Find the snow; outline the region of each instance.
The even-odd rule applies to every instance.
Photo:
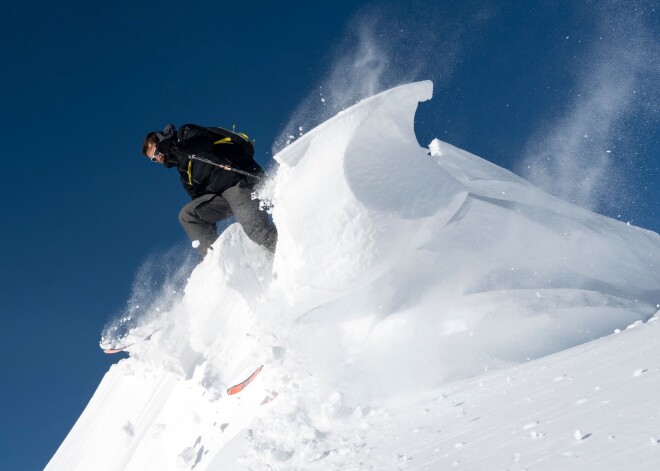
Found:
[[[659,364],[660,235],[580,209],[551,196],[513,174],[463,150],[435,139],[426,150],[417,144],[413,124],[417,103],[432,98],[432,83],[418,81],[364,100],[301,136],[275,156],[280,168],[259,192],[270,201],[280,237],[275,257],[249,240],[238,225],[229,226],[189,277],[182,297],[158,300],[146,309],[126,339],[130,356],[111,366],[89,404],[48,465],[46,470],[231,470],[560,469],[656,469],[660,464]],[[227,397],[225,388],[244,379],[261,364],[265,368],[241,394]],[[105,331],[102,343],[111,345],[117,322]]]

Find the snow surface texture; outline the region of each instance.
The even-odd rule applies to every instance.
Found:
[[[546,194],[510,172],[436,139],[427,150],[417,145],[413,125],[417,103],[432,98],[432,83],[420,82],[395,88],[360,102],[298,139],[274,157],[281,165],[261,195],[271,200],[280,238],[275,258],[246,238],[239,225],[226,230],[188,280],[184,296],[164,312],[149,313],[128,338],[130,356],[112,367],[46,470],[330,470],[473,469],[657,469],[660,464],[660,411],[657,400],[660,381],[657,304],[660,298],[660,236],[575,207]],[[261,363],[266,368],[244,392],[227,397],[225,387],[245,378]]]

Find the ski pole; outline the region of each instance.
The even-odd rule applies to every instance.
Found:
[[[188,156],[189,159],[193,160],[197,160],[220,168],[224,170],[231,171],[235,172],[242,175],[247,176],[260,180],[263,178],[255,174],[232,167],[228,165],[216,163],[204,158],[199,157],[194,154]]]

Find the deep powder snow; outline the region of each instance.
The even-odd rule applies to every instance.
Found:
[[[639,322],[650,333],[660,296],[660,237],[654,233],[609,219],[558,200],[509,172],[437,139],[426,150],[417,144],[413,126],[417,103],[432,98],[432,83],[427,81],[401,86],[358,103],[298,139],[275,156],[280,165],[275,175],[259,192],[271,202],[280,240],[274,258],[247,239],[237,224],[226,230],[200,265],[191,274],[182,297],[163,310],[146,314],[124,342],[136,341],[126,357],[109,370],[89,404],[46,470],[384,469],[431,469],[471,462],[474,470],[498,461],[503,466],[546,461],[561,440],[589,443],[588,432],[563,424],[572,412],[555,417],[548,411],[550,395],[535,408],[515,408],[506,399],[525,400],[527,392],[515,385],[512,395],[499,394],[511,377],[532,379],[535,365],[585,372],[601,359],[586,356],[569,368],[566,350]],[[266,368],[239,396],[227,396],[224,389],[262,363]],[[658,366],[645,363],[636,369],[649,388],[659,385]],[[602,351],[615,356],[629,351],[624,334],[615,342],[597,341]],[[556,397],[564,403],[598,385],[599,376]],[[574,469],[585,469],[612,444],[597,445]],[[511,438],[503,410],[518,421],[519,443]],[[480,412],[467,422],[468,406],[462,407],[456,394],[468,397]],[[397,429],[417,434],[415,441],[400,440]],[[561,382],[542,375],[536,381],[554,387]],[[646,438],[647,449],[660,433],[658,428]],[[488,392],[479,392],[484,381],[494,387]],[[545,417],[554,417],[554,425],[540,425]],[[563,459],[579,455],[568,447]],[[623,376],[623,363],[611,362]]]

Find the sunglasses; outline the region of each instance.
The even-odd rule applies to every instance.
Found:
[[[162,155],[162,153],[157,151],[158,150],[154,150],[154,153],[152,157],[150,157],[151,161],[153,162],[157,162],[157,158],[161,155]]]

